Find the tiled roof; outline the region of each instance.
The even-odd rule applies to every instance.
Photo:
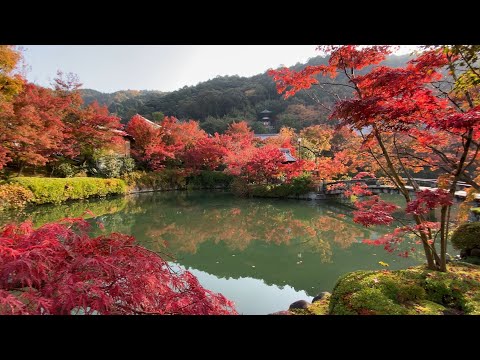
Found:
[[[137,115],[139,116],[145,121],[153,126],[157,128],[158,128],[162,126],[153,122],[138,114]]]
[[[281,148],[279,149],[284,155],[286,163],[287,162],[295,162],[298,160],[290,154],[290,149],[286,148]]]

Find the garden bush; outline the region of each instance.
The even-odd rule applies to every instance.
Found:
[[[118,179],[81,178],[80,177],[72,178],[49,178],[27,177],[19,177],[9,180],[13,184],[19,185],[31,191],[34,197],[28,201],[36,204],[53,203],[59,203],[63,201],[77,199],[83,199],[91,197],[102,197],[115,194],[124,194],[126,191],[125,181]]]
[[[246,180],[240,177],[236,177],[231,183],[230,188],[231,192],[235,195],[241,197],[249,197],[250,195],[250,189]]]
[[[224,188],[228,188],[232,182],[234,178],[233,176],[219,171],[208,171],[204,170],[206,171],[201,171],[197,174],[189,176],[187,179],[188,188],[193,189],[207,189]]]
[[[20,208],[24,206],[28,201],[33,199],[34,195],[31,191],[19,185],[15,184],[5,184],[0,186],[0,210],[16,208]]]
[[[470,223],[465,223],[459,226],[454,232],[452,236],[451,241],[453,245],[456,249],[467,249],[480,248],[480,222],[472,222]]]
[[[126,183],[130,191],[135,190],[145,191],[150,190],[178,190],[186,188],[186,178],[180,171],[172,169],[165,169],[158,172],[146,172],[136,171],[123,175],[122,178]]]
[[[61,164],[55,169],[55,174],[60,177],[65,178],[70,178],[75,176],[79,170],[78,168],[73,165],[69,163],[66,162]]]
[[[97,174],[103,177],[108,178],[117,178],[122,175],[130,173],[134,170],[135,164],[134,159],[127,157],[120,157],[116,155],[106,155],[99,157],[96,161],[96,166]]]
[[[303,176],[292,179],[290,183],[275,184],[267,185],[250,185],[250,195],[256,197],[268,197],[279,198],[291,196],[299,196],[307,193],[313,190],[313,183],[310,177],[306,176]]]

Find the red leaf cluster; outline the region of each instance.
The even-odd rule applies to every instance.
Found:
[[[427,213],[431,210],[437,207],[452,205],[453,201],[451,194],[445,190],[441,189],[429,190],[427,189],[422,191],[416,192],[416,199],[408,203],[406,208],[406,212],[412,214],[418,215]]]
[[[134,243],[133,237],[116,233],[92,238],[87,234],[88,224],[82,219],[65,219],[60,222],[45,225],[38,229],[34,229],[29,221],[18,225],[6,225],[0,234],[0,314],[60,314],[64,315],[77,314],[236,314],[232,303],[221,295],[205,289],[201,286],[195,276],[187,271],[176,272],[158,255]]]
[[[354,213],[354,221],[363,225],[367,227],[373,225],[388,225],[392,223],[394,219],[391,214],[399,208],[395,204],[389,203],[380,199],[379,196],[373,196],[369,199],[364,201],[358,201],[354,203],[357,209]]]

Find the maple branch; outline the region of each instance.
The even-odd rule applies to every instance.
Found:
[[[347,87],[351,88],[355,90],[355,87],[351,85],[338,83],[324,83],[320,82],[317,84],[324,85],[341,86]]]
[[[480,74],[471,66],[470,61],[467,60],[463,54],[460,47],[458,45],[454,45],[455,50],[456,49],[472,72],[480,78]]]
[[[352,80],[354,76],[354,72],[352,67],[351,70],[351,77],[347,72],[346,67],[344,67],[342,68],[346,76],[349,80],[349,82],[353,84],[354,88],[361,99],[362,96],[361,91],[358,87],[356,83],[352,81]],[[343,60],[343,57],[342,58]]]
[[[392,176],[398,181],[396,181],[398,185],[399,190],[405,198],[407,202],[410,202],[410,196],[407,189],[405,187],[395,168],[381,137],[381,136],[376,126],[377,125],[373,125],[374,132],[374,136],[375,136],[381,148],[386,161],[388,167],[392,173]]]
[[[380,162],[374,153],[370,146],[368,146],[368,150],[371,155],[374,159],[385,174],[396,187],[398,187],[398,186],[395,180],[384,167]],[[360,129],[360,133],[364,141],[365,141],[365,137],[362,131]]]
[[[458,105],[456,101],[450,97],[450,93],[443,90],[439,87],[435,86],[432,82],[432,86],[439,91],[448,98],[449,101],[462,112],[464,112],[460,105]]]
[[[317,98],[315,94],[313,94],[313,95],[308,92],[305,91],[306,94],[319,105],[326,109],[326,110],[330,112],[333,111]],[[322,88],[323,91],[327,92],[326,90]]]
[[[410,174],[405,167],[399,155],[399,151],[396,142],[396,135],[394,134],[393,138],[393,142],[396,152],[397,157],[402,168],[408,179],[416,191],[418,191],[420,190],[417,182],[412,178]]]

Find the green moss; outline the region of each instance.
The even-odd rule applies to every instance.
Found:
[[[431,271],[422,266],[404,270],[390,271],[359,271],[347,274],[339,279],[333,291],[329,306],[329,313],[337,315],[358,314],[443,314],[443,311],[451,309],[457,312],[468,314],[480,314],[480,267],[462,263],[449,265],[449,272],[445,273]]]
[[[411,304],[408,308],[407,310],[408,310],[407,314],[412,315],[443,315],[446,308],[443,306],[434,302],[427,300],[421,300],[416,303]]]
[[[29,201],[34,204],[59,203],[68,200],[85,199],[91,197],[103,197],[109,195],[126,193],[126,185],[124,181],[117,179],[81,178],[48,178],[26,177],[18,177],[10,180],[10,182],[20,185],[33,193],[34,198]]]
[[[328,309],[331,295],[330,294],[326,294],[322,299],[313,303],[309,305],[307,309],[291,309],[289,310],[292,314],[297,315],[327,315],[328,313]]]
[[[332,294],[326,294],[322,299],[311,304],[308,308],[309,311],[314,315],[327,315],[328,313],[329,306],[331,295]]]
[[[471,208],[471,211],[475,214],[480,215],[480,207],[475,207],[477,208]]]
[[[454,232],[451,239],[453,246],[457,249],[467,249],[480,248],[480,222],[473,222],[469,223],[465,223],[459,226]]]

